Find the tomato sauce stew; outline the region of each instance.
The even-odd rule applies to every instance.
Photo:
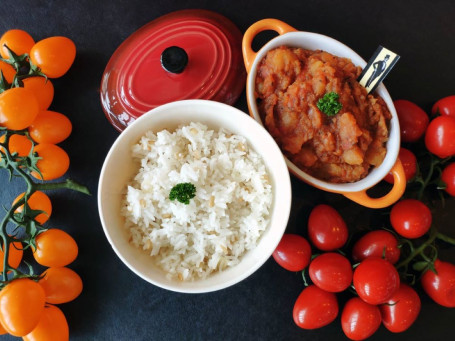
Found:
[[[354,65],[350,59],[338,57],[320,50],[314,51],[290,47],[282,46],[268,52],[258,67],[255,85],[259,111],[265,126],[280,146],[286,156],[302,170],[319,179],[334,183],[354,182],[364,178],[372,167],[379,166],[384,159],[386,152],[385,144],[388,139],[388,128],[391,115],[382,97],[367,94],[366,89],[358,83],[357,78],[361,72],[361,68]],[[324,113],[318,104],[325,95],[334,93],[337,98],[338,112],[332,116]]]

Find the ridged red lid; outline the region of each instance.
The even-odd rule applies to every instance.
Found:
[[[158,106],[169,102],[186,99],[209,99],[233,105],[245,87],[246,76],[241,53],[242,34],[234,24],[226,18],[214,12],[203,10],[182,10],[161,17],[142,27],[123,42],[112,56],[104,72],[101,85],[101,101],[108,120],[120,131],[142,114]]]

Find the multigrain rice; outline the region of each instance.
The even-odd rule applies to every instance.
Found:
[[[244,254],[256,246],[269,221],[272,202],[272,187],[262,158],[250,148],[244,137],[232,134],[222,128],[217,132],[200,123],[191,123],[172,132],[165,130],[156,133],[148,131],[132,149],[133,159],[137,160],[139,171],[127,188],[127,192],[122,210],[132,244],[150,254],[157,265],[167,273],[169,278],[180,280],[189,280],[202,279],[213,273],[238,264]],[[177,183],[192,183],[196,188],[196,196],[186,205],[175,200],[169,200],[169,192]]]

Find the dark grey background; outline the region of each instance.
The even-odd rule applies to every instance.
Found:
[[[428,111],[437,99],[455,93],[455,3],[451,1],[309,1],[269,0],[223,1],[159,1],[143,0],[21,1],[1,1],[0,12],[0,32],[14,28],[26,29],[36,40],[55,35],[62,35],[73,39],[77,47],[77,56],[73,66],[66,76],[55,81],[55,99],[50,108],[68,115],[73,123],[73,134],[62,145],[71,157],[71,165],[67,176],[87,185],[94,194],[90,197],[65,191],[57,191],[50,194],[55,209],[48,226],[66,229],[79,243],[79,258],[69,266],[79,273],[85,282],[82,295],[74,301],[60,306],[67,316],[72,340],[325,340],[346,339],[341,330],[339,318],[329,326],[312,332],[299,329],[292,320],[292,307],[303,286],[300,275],[284,271],[271,259],[253,275],[241,283],[225,290],[203,295],[176,294],[153,286],[135,275],[118,259],[105,238],[98,216],[96,194],[99,173],[105,156],[118,134],[105,118],[99,101],[99,84],[105,65],[120,43],[141,26],[160,16],[179,9],[202,8],[216,11],[232,20],[242,32],[258,20],[269,17],[281,19],[298,29],[326,34],[350,46],[366,59],[382,44],[401,55],[401,59],[384,83],[393,97],[412,100]],[[379,225],[387,221],[387,210],[376,211],[362,208],[338,195],[324,193],[293,179],[293,205],[288,230],[305,235],[307,217],[312,207],[320,202],[336,206],[353,231]],[[455,332],[455,309],[441,308],[422,293],[422,311],[416,323],[405,334],[391,334],[382,326],[371,340],[435,340],[452,339]],[[454,235],[454,199],[449,199],[444,210],[436,203],[434,217],[443,230]],[[0,173],[1,205],[7,205],[23,188],[23,184],[17,180],[8,185],[6,174]],[[440,255],[443,260],[455,261],[455,251],[444,247]],[[247,111],[245,97],[243,93],[236,106]],[[340,304],[350,297],[340,294]],[[273,35],[263,34],[262,41]],[[15,338],[2,336],[6,340]]]

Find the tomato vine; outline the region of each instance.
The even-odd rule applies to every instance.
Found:
[[[87,194],[90,194],[88,189],[84,186],[77,183],[70,179],[63,182],[46,183],[33,181],[29,173],[33,171],[40,172],[36,165],[37,162],[40,158],[34,152],[32,148],[28,156],[20,157],[15,153],[11,154],[8,148],[9,137],[14,134],[23,134],[29,138],[27,130],[17,131],[12,131],[2,128],[5,137],[5,141],[0,144],[2,148],[0,152],[1,157],[0,168],[6,169],[10,174],[10,181],[14,175],[20,176],[25,181],[27,188],[24,196],[15,203],[7,211],[0,224],[0,238],[2,243],[4,256],[3,259],[3,269],[1,285],[5,285],[12,280],[24,277],[34,277],[32,273],[26,274],[9,266],[8,261],[9,248],[11,243],[18,242],[25,244],[24,249],[35,246],[35,239],[38,234],[46,230],[43,226],[36,222],[35,217],[40,214],[45,212],[38,210],[33,210],[27,205],[27,201],[30,196],[37,191],[61,189],[68,189]],[[12,223],[14,234],[11,235],[7,233],[7,225]],[[22,212],[16,213],[17,209],[24,204]],[[12,277],[8,279],[8,272],[14,273]],[[34,142],[30,139],[33,146]],[[22,237],[18,236],[22,233]]]
[[[35,150],[36,144],[30,136],[27,128],[19,130],[13,130],[0,125],[0,169],[6,170],[9,174],[9,181],[19,176],[25,183],[26,187],[25,194],[8,208],[0,222],[0,247],[3,253],[3,257],[1,261],[3,265],[3,271],[1,272],[0,289],[14,280],[21,278],[29,278],[37,281],[40,277],[33,273],[33,268],[28,264],[28,271],[21,271],[9,264],[8,259],[11,247],[16,247],[15,243],[20,242],[23,250],[36,248],[36,237],[48,229],[36,220],[37,216],[46,212],[33,209],[28,205],[28,200],[35,192],[40,191],[63,189],[68,189],[90,195],[88,188],[70,179],[60,182],[33,181],[32,177],[38,174],[41,179],[45,179],[37,163],[42,159]],[[17,55],[5,45],[4,46],[9,52],[10,58],[0,58],[0,60],[12,66],[16,72],[11,85],[6,81],[0,69],[0,94],[14,87],[24,87],[23,80],[30,77],[46,77],[37,66],[31,62],[28,54]],[[17,152],[10,150],[10,138],[14,135],[23,135],[32,143],[28,155],[22,156]],[[24,209],[19,210],[20,206]]]

